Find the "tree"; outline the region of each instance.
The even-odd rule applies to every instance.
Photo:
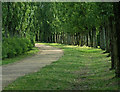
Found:
[[[115,29],[116,27],[114,38],[115,36],[115,39],[114,44],[116,48],[114,49],[115,51],[114,56],[115,54],[116,62],[115,60],[116,64],[116,70],[115,68],[116,72],[115,70],[116,76],[116,77],[120,77],[120,47],[119,49],[120,45],[120,1],[119,3],[115,3],[113,4],[114,8],[115,22]]]

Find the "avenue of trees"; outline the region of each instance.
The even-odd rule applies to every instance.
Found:
[[[5,3],[2,3],[2,24],[3,46],[3,58],[6,58],[16,56],[16,55],[24,53],[26,51],[31,49],[34,45],[35,41],[42,42],[46,42],[57,43],[73,45],[83,46],[85,45],[91,47],[97,48],[99,47],[104,50],[108,53],[110,53],[111,59],[111,69],[115,69],[115,71],[116,77],[120,77],[120,46],[120,9],[120,3],[92,3],[88,2],[82,3],[64,2],[45,2],[47,3],[41,2],[36,2],[38,3],[32,2],[9,2]]]

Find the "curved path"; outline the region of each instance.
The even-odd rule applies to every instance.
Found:
[[[63,51],[60,49],[53,47],[44,45],[36,44],[36,48],[37,46],[40,50],[40,52],[35,55],[31,57],[28,57],[20,61],[15,63],[2,66],[2,86],[3,88],[7,86],[9,84],[14,81],[19,77],[23,76],[29,73],[37,72],[41,68],[52,63],[52,62],[56,61],[63,55]]]

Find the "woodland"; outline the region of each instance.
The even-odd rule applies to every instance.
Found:
[[[111,2],[77,2],[3,2],[2,5],[2,58],[3,60],[7,58],[13,58],[20,55],[25,53],[25,52],[29,51],[34,47],[36,42],[47,43],[56,43],[81,47],[86,46],[88,47],[102,49],[105,53],[109,53],[107,57],[111,57],[111,67],[108,71],[115,70],[115,76],[113,77],[120,78],[120,25],[120,3],[118,2],[115,3]]]

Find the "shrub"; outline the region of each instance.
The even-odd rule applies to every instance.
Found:
[[[3,42],[2,45],[2,58],[6,58],[7,57],[8,49],[8,43],[7,42]]]
[[[25,38],[21,38],[20,40],[19,38],[19,43],[22,48],[22,53],[26,52],[28,49],[27,44],[25,40],[27,40]]]
[[[33,45],[30,39],[26,38],[18,38],[14,37],[12,38],[5,38],[3,39],[2,48],[2,58],[4,59],[5,58],[9,58],[14,57],[21,54],[26,52],[27,51],[32,49]]]
[[[28,50],[32,49],[33,46],[30,39],[25,39],[26,47],[27,45]]]

